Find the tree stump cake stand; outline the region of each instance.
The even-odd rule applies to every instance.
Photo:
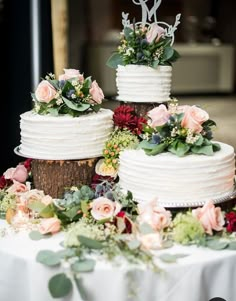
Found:
[[[147,113],[149,111],[154,108],[159,106],[159,105],[163,104],[167,107],[168,106],[168,102],[159,103],[143,102],[128,102],[120,100],[119,99],[120,105],[126,105],[131,107],[135,109],[136,114],[144,117]]]
[[[95,166],[99,158],[90,158],[92,159],[74,160],[49,160],[33,159],[31,163],[31,171],[33,179],[33,184],[36,189],[43,190],[45,194],[49,194],[52,198],[61,198],[64,193],[66,188],[73,186],[90,185],[92,181],[92,178],[95,172]]]

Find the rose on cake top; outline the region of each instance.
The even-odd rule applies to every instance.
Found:
[[[102,90],[97,83],[96,80],[92,81],[91,77],[84,78],[83,74],[80,73],[79,70],[73,69],[64,69],[64,73],[62,74],[56,79],[54,74],[50,73],[40,82],[32,96],[34,103],[35,101],[34,111],[40,114],[48,114],[56,116],[60,114],[68,114],[76,117],[90,110],[97,112],[100,108],[104,95]]]
[[[155,155],[167,151],[171,152],[181,157],[189,153],[209,155],[213,155],[216,151],[220,150],[220,145],[211,141],[213,137],[212,134],[212,127],[217,125],[214,121],[209,119],[208,113],[202,109],[196,106],[188,106],[190,105],[179,106],[177,100],[173,99],[168,108],[163,104],[153,109],[147,113],[148,120],[147,124],[143,126],[143,131],[140,136],[142,141],[140,143],[138,147],[144,149],[147,155]]]

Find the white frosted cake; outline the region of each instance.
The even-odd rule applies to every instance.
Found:
[[[158,66],[156,69],[151,67],[140,65],[129,65],[123,66],[119,65],[117,69],[116,79],[116,83],[118,91],[118,95],[117,99],[127,102],[157,103],[161,103],[165,102],[169,99],[170,95],[172,74],[172,66]]]
[[[69,115],[60,115],[55,117],[50,115],[40,115],[32,111],[26,112],[21,115],[20,125],[21,133],[21,144],[19,150],[20,153],[25,156],[31,158],[55,160],[62,160],[66,159],[70,160],[75,159],[83,159],[101,156],[105,141],[107,140],[113,128],[113,120],[112,122],[113,111],[106,109],[100,109],[97,113],[93,112],[77,117],[73,117]]]
[[[177,206],[187,203],[193,205],[195,201],[198,204],[207,200],[220,198],[225,196],[232,192],[234,187],[235,163],[235,159],[234,150],[232,146],[220,142],[221,150],[217,152],[212,156],[190,154],[183,157],[179,157],[169,152],[165,152],[154,156],[147,156],[143,150],[125,150],[120,155],[120,163],[119,172],[120,184],[123,189],[131,191],[137,201],[149,201],[156,197],[162,205],[170,203]]]

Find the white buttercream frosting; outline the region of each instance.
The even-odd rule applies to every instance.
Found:
[[[123,66],[119,65],[117,69],[116,78],[116,82],[118,93],[117,99],[120,100],[130,102],[146,102],[148,103],[153,102],[160,103],[165,102],[169,100],[171,87],[172,71],[172,66],[159,66],[155,69],[151,67],[140,65],[129,65]]]
[[[67,115],[56,116],[44,115],[40,115],[31,111],[26,112],[21,115],[20,125],[21,133],[21,144],[19,149],[22,154],[31,158],[55,160],[61,160],[66,159],[70,160],[75,159],[83,159],[101,156],[105,141],[107,140],[113,128],[113,120],[112,122],[113,111],[106,109],[101,109],[98,113],[92,112],[78,117],[74,117]]]
[[[183,157],[179,157],[169,152],[162,153],[155,156],[147,156],[143,150],[125,150],[120,155],[120,165],[119,170],[120,184],[123,189],[131,191],[136,199],[140,201],[149,201],[156,198],[163,203],[168,202],[174,203],[185,202],[194,202],[205,201],[222,197],[226,195],[232,191],[234,186],[235,166],[235,157],[233,147],[227,144],[219,143],[221,146],[221,150],[217,152],[212,156],[190,154]]]

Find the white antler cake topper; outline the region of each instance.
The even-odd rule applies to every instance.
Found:
[[[180,24],[180,20],[181,14],[177,14],[176,16],[175,23],[173,26],[168,24],[168,23],[161,21],[157,21],[157,17],[156,14],[157,10],[161,4],[162,0],[153,0],[153,5],[151,9],[148,8],[147,3],[150,0],[132,0],[135,5],[140,5],[142,10],[142,18],[141,22],[136,22],[137,25],[141,24],[144,27],[151,24],[151,23],[155,23],[160,24],[165,26],[165,36],[171,38],[171,45],[173,45],[174,41],[174,34],[176,30],[178,25]],[[129,27],[130,25],[130,21],[128,18],[129,14],[127,13],[122,12],[122,23],[123,27]]]

